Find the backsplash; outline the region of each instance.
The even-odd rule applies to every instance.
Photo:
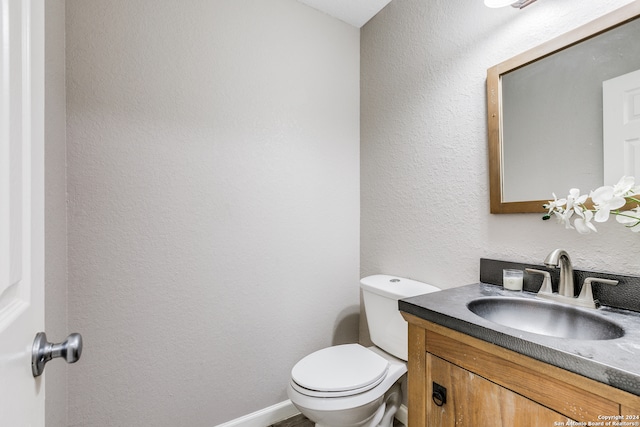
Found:
[[[587,277],[604,278],[618,280],[616,287],[595,282],[592,285],[594,299],[598,300],[601,305],[640,312],[640,277],[574,269],[574,281],[575,285],[574,294],[578,295],[584,281]],[[502,286],[502,269],[519,269],[532,268],[550,272],[552,280],[554,292],[557,292],[560,269],[547,267],[539,264],[529,264],[481,258],[480,263],[480,282]],[[523,290],[531,292],[538,292],[543,280],[543,276],[524,273]]]

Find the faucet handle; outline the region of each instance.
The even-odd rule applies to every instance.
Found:
[[[547,271],[540,270],[528,268],[526,268],[525,271],[531,274],[538,274],[543,275],[543,280],[542,284],[538,293],[549,293],[549,294],[553,293],[552,288],[552,283],[550,273]]]
[[[614,286],[618,284],[618,280],[606,279],[601,278],[587,277],[584,281],[581,291],[578,297],[578,301],[580,302],[580,305],[587,306],[590,308],[596,308],[597,301],[593,299],[592,286],[592,282],[596,282]]]
[[[588,277],[584,280],[584,285],[588,285],[590,286],[592,282],[596,282],[614,286],[618,284],[620,282],[617,280],[600,278]]]

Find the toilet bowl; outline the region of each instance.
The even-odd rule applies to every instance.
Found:
[[[401,384],[406,377],[407,343],[407,325],[397,309],[397,299],[438,291],[436,287],[419,282],[385,275],[376,275],[363,278],[361,283],[364,299],[364,306],[372,340],[375,346],[365,347],[358,344],[347,344],[321,349],[303,358],[293,367],[287,392],[290,399],[300,412],[320,427],[391,427],[396,413],[402,402]]]
[[[400,385],[407,371],[405,362],[390,355],[375,347],[366,348],[356,343],[328,348],[315,352],[300,361],[292,371],[292,377],[288,389],[288,397],[304,415],[319,426],[378,426],[386,413],[389,426],[402,401]],[[319,386],[311,387],[311,378],[324,376]],[[335,375],[323,375],[330,371]],[[308,371],[310,377],[304,377]]]

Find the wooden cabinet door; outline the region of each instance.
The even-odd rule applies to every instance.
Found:
[[[638,407],[634,407],[623,405],[621,405],[621,413],[624,417],[621,421],[640,423],[640,404]]]
[[[504,388],[473,373],[450,363],[428,352],[427,357],[427,379],[426,383],[427,405],[427,426],[432,427],[472,426],[477,427],[521,427],[558,426],[567,425],[568,418],[552,410]],[[437,406],[431,397],[433,392],[432,387],[433,381],[447,389],[446,403],[441,406]]]

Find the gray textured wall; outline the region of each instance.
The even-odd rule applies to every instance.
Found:
[[[86,335],[82,364],[69,371],[70,426],[213,426],[283,401],[291,367],[304,355],[338,341],[357,341],[359,226],[359,30],[292,0],[159,1],[155,0],[67,0],[68,177],[69,199],[69,324]]]
[[[394,0],[363,28],[361,35],[361,140],[361,274],[384,272],[432,283],[445,289],[478,281],[479,257],[538,263],[555,247],[568,249],[577,268],[639,274],[640,238],[613,221],[600,226],[598,235],[581,236],[550,221],[542,222],[538,214],[493,215],[489,214],[489,192],[485,81],[487,68],[628,3],[622,0],[541,0],[522,10],[512,8],[488,9],[482,1],[456,2],[444,0]]]

